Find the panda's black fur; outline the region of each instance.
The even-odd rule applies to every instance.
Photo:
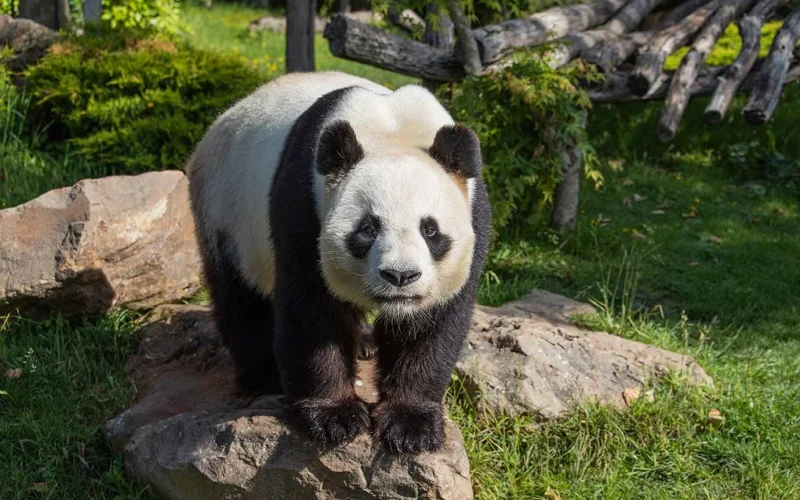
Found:
[[[271,300],[246,283],[237,269],[235,241],[222,230],[215,235],[219,259],[205,258],[205,273],[213,301],[216,321],[236,364],[238,380],[243,387],[261,392],[286,394],[293,410],[295,424],[313,440],[324,445],[338,445],[369,429],[372,421],[375,435],[387,441],[392,450],[408,453],[437,450],[443,443],[442,398],[471,322],[478,286],[490,242],[491,212],[485,185],[480,175],[481,163],[479,146],[473,133],[456,125],[440,131],[428,153],[451,173],[475,178],[472,196],[472,225],[476,237],[468,281],[452,300],[427,311],[430,320],[423,323],[379,317],[374,325],[373,340],[377,348],[380,401],[372,410],[356,396],[353,387],[360,332],[364,331],[364,311],[335,297],[328,289],[320,271],[318,241],[322,227],[316,211],[313,185],[315,169],[333,178],[345,176],[364,154],[348,124],[336,124],[323,131],[323,126],[350,89],[346,88],[325,94],[300,116],[287,137],[272,184],[268,205],[275,256],[275,285]]]

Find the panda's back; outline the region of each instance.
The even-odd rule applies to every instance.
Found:
[[[270,191],[286,140],[298,118],[320,98],[339,89],[355,87],[360,90],[349,94],[347,101],[337,113],[338,117],[352,122],[358,136],[368,140],[364,145],[368,152],[386,137],[386,129],[403,129],[413,131],[413,138],[404,137],[400,140],[431,144],[434,132],[444,123],[453,121],[428,91],[406,87],[395,92],[399,99],[381,98],[394,93],[384,87],[362,78],[337,72],[289,74],[267,83],[224,113],[214,122],[187,164],[192,201],[200,243],[205,254],[216,260],[224,257],[231,260],[247,283],[265,295],[271,294],[274,284],[274,256],[268,210]],[[430,99],[436,110],[432,113],[420,113],[420,109],[408,105],[409,101],[419,101],[419,97]],[[227,249],[218,248],[221,234],[227,243]]]

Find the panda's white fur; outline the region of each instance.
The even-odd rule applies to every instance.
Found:
[[[386,314],[404,315],[450,299],[459,291],[469,276],[474,236],[470,218],[473,182],[453,177],[425,152],[441,127],[455,123],[431,93],[419,86],[409,85],[393,92],[368,80],[336,72],[310,74],[291,74],[271,81],[221,115],[198,146],[188,164],[200,237],[208,240],[205,248],[215,248],[210,240],[220,231],[231,236],[240,277],[266,297],[271,295],[275,282],[275,259],[271,238],[268,196],[284,143],[298,117],[322,96],[338,89],[352,87],[326,122],[344,120],[351,125],[364,152],[364,159],[338,184],[327,183],[324,176],[316,174],[313,196],[321,226],[319,245],[322,272],[331,293],[362,308],[381,307]],[[368,209],[385,221],[385,231],[364,259],[355,259],[345,248],[345,237]],[[443,232],[453,238],[452,250],[438,263],[433,259],[419,230],[419,221],[427,215],[435,216]],[[376,302],[372,296],[394,296],[397,291],[378,275],[380,269],[419,269],[422,278],[402,288],[402,297],[416,296],[417,300]]]

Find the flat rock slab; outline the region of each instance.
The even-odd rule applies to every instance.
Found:
[[[56,310],[66,316],[104,313],[115,307],[146,308],[192,296],[199,290],[201,265],[195,241],[193,220],[189,205],[188,181],[181,171],[164,171],[131,176],[119,176],[82,181],[71,187],[53,190],[25,204],[0,211],[0,310],[0,314],[19,312],[36,317]]]
[[[522,299],[499,308],[478,308],[473,319],[473,326],[456,370],[468,391],[473,392],[478,411],[496,414],[501,413],[515,415],[526,414],[545,419],[558,417],[577,405],[592,400],[619,407],[626,406],[625,391],[637,390],[672,371],[680,374],[692,385],[713,385],[712,380],[693,358],[603,332],[587,331],[570,322],[569,317],[575,314],[593,312],[591,307],[548,292],[536,291]]]

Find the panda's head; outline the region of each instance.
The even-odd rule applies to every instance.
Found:
[[[389,317],[413,317],[436,305],[449,301],[461,290],[469,277],[475,240],[472,222],[471,199],[475,178],[481,175],[482,163],[478,139],[470,129],[459,125],[448,125],[440,128],[430,148],[392,147],[373,154],[364,152],[351,126],[346,121],[337,121],[325,128],[317,152],[317,170],[324,182],[321,233],[319,243],[323,275],[330,291],[342,299],[368,309],[376,308]]]

